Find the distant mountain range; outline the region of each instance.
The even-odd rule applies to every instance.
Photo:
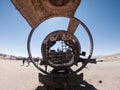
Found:
[[[113,61],[120,60],[120,53],[116,53],[118,54],[105,55],[99,56],[96,57],[97,61],[103,60],[104,61]]]
[[[14,60],[18,60],[27,59],[27,57],[19,56],[10,55],[6,54],[0,53],[0,59],[7,59]]]
[[[18,56],[12,55],[11,55],[0,53],[0,59],[4,59],[13,60],[29,60],[29,57]],[[38,61],[39,60],[43,60],[41,58],[37,57],[33,57],[34,60]]]
[[[120,60],[120,53],[116,53],[118,54],[106,55],[99,56],[93,57],[97,59],[97,61],[103,60],[106,61],[110,60],[108,61],[113,60]],[[1,53],[0,54],[0,59],[6,59],[15,60],[19,60],[28,59],[28,57],[19,56],[9,55]]]

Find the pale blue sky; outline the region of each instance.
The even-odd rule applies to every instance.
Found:
[[[82,0],[81,4],[77,10],[75,17],[76,17],[82,21],[87,25],[91,32],[94,40],[94,54],[92,55],[104,55],[109,54],[120,53],[120,0]],[[31,29],[31,28],[19,12],[18,12],[10,1],[11,0],[0,0],[0,53],[4,53],[9,54],[20,56],[27,56],[27,38]],[[40,45],[45,36],[53,30],[67,28],[68,19],[60,18],[56,18],[48,20],[46,22],[42,23],[42,25],[38,27],[34,35],[32,40],[34,44],[32,44],[33,54],[34,56],[40,55],[41,50],[40,52],[41,47]],[[89,45],[83,44],[82,48],[83,48],[84,51]],[[83,36],[82,35],[83,38],[81,42],[79,43],[87,41],[87,39]],[[79,37],[80,37],[78,33],[75,34]]]

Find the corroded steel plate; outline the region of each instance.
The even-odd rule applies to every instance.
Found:
[[[65,16],[69,17],[70,16],[74,16],[74,14],[81,1],[82,0],[11,0],[18,10],[27,21],[34,30],[41,22],[47,18],[51,17],[60,16]]]

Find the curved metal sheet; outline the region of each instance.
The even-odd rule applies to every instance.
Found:
[[[74,16],[74,14],[81,1],[82,0],[11,0],[12,2],[18,10],[30,25],[34,30],[45,18],[47,18],[53,16]]]

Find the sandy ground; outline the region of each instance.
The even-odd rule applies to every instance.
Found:
[[[0,59],[0,90],[38,90],[37,87],[41,85],[38,81],[38,75],[39,71],[31,64],[29,67],[24,66],[20,66],[22,65],[22,62],[20,61],[10,60],[6,60]],[[86,88],[83,90],[120,90],[120,60],[114,60],[110,61],[98,62],[98,63],[94,65],[95,64],[88,64],[86,69],[83,70],[84,74],[84,79],[87,83],[91,84],[94,88],[95,89],[86,89]]]

